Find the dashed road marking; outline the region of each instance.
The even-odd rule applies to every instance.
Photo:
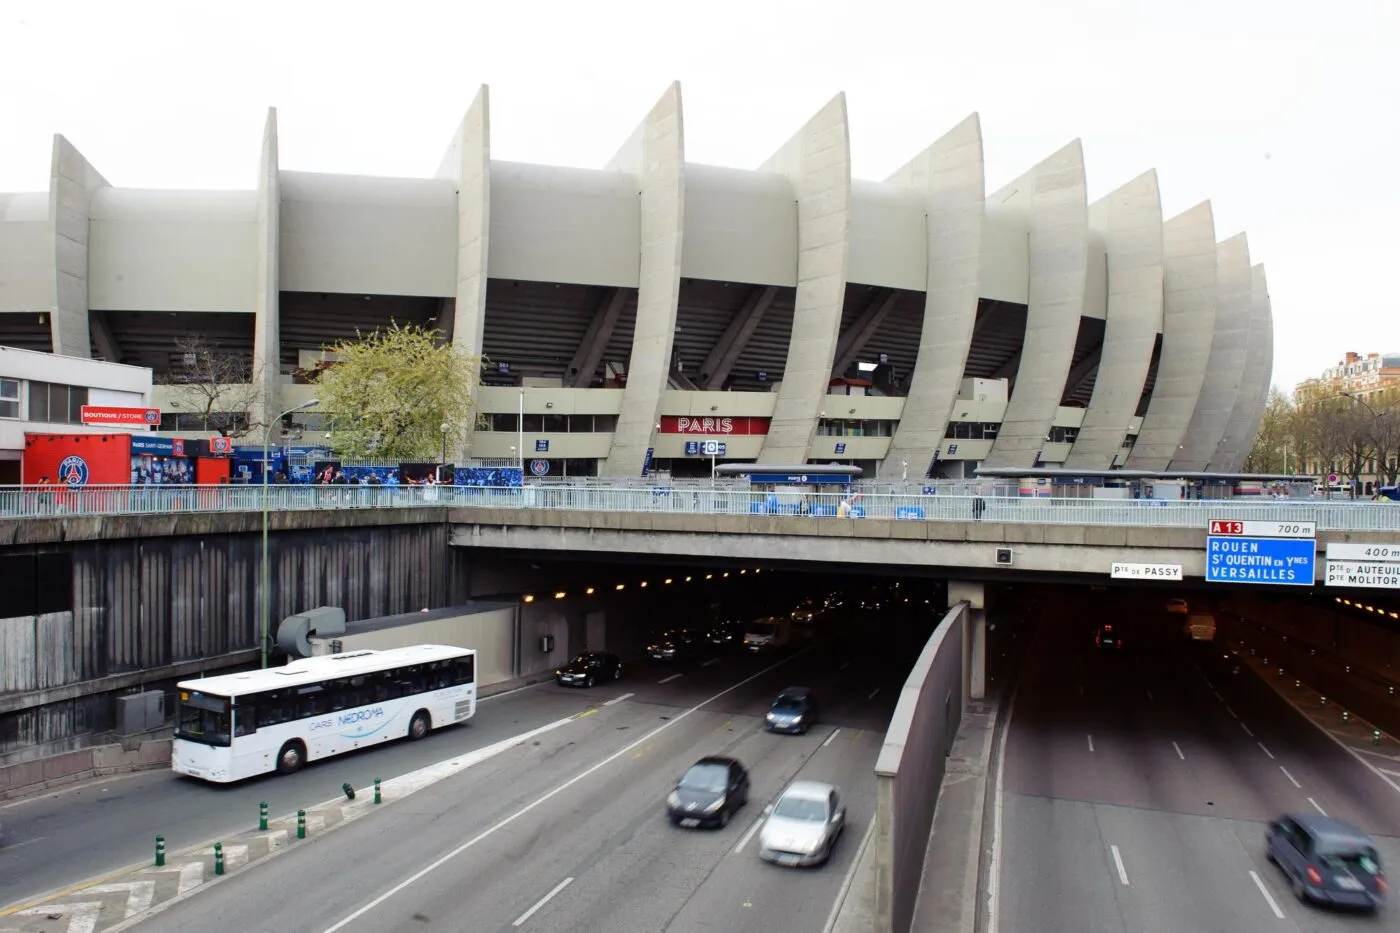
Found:
[[[1091,753],[1094,752],[1094,744],[1092,735],[1088,735],[1087,738],[1088,744],[1088,748]]]
[[[741,838],[733,850],[733,854],[741,854],[748,843],[759,829],[764,821],[764,817],[758,817]]]
[[[1262,742],[1258,742],[1258,744],[1261,749],[1272,761],[1275,757],[1267,748]]]
[[[664,684],[675,680],[683,676],[681,673],[675,673],[657,681],[658,684]]]
[[[1301,785],[1284,766],[1280,765],[1279,768],[1281,772],[1285,775],[1295,787],[1301,789]]]
[[[635,695],[629,692],[604,702],[602,706],[611,706],[624,701]]]
[[[1179,758],[1184,761],[1185,760],[1185,756],[1182,750],[1177,742],[1173,740],[1172,744]]]
[[[1323,816],[1328,816],[1327,812],[1321,807],[1313,797],[1310,796],[1306,798],[1311,805]]]
[[[525,923],[539,910],[573,881],[573,877],[567,877],[554,887],[522,915],[513,922],[513,927],[520,927]]]
[[[828,747],[836,737],[842,730],[838,727],[822,742],[822,747]]]
[[[1117,845],[1110,846],[1112,856],[1119,879],[1122,885],[1129,886],[1129,881],[1121,854]]]
[[[1284,919],[1284,915],[1276,901],[1271,894],[1256,871],[1251,870],[1249,873],[1260,892],[1277,919]]]

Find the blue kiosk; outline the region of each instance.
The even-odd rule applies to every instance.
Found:
[[[842,512],[841,501],[853,492],[853,484],[864,474],[860,467],[837,464],[770,465],[766,464],[721,464],[716,469],[717,477],[747,477],[756,495],[750,503],[750,512],[757,514],[807,515],[836,517]],[[852,517],[859,517],[860,507],[849,507],[845,513]]]

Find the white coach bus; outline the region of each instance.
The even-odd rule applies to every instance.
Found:
[[[422,645],[378,651],[357,651],[297,660],[285,666],[185,681],[177,685],[176,729],[172,749],[173,771],[217,783],[231,782],[272,771],[291,774],[308,762],[403,737],[420,739],[434,728],[464,721],[474,716],[477,698],[474,650],[448,646]]]

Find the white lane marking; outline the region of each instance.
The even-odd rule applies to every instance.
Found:
[[[1275,690],[1277,695],[1301,714],[1320,731],[1394,790],[1400,794],[1400,784],[1363,757],[1361,753],[1349,746],[1329,729],[1318,723],[1298,705]]]
[[[179,873],[177,892],[177,897],[182,896],[204,883],[204,866],[202,861],[151,870],[156,873]]]
[[[1254,734],[1249,728],[1246,724],[1241,721],[1240,724],[1242,728],[1249,736],[1253,737]]]
[[[759,829],[764,821],[764,817],[760,816],[743,835],[732,851],[736,855],[742,853],[747,844]]]
[[[1088,744],[1088,748],[1091,753],[1094,752],[1094,744],[1092,735],[1088,735],[1087,738]]]
[[[629,692],[604,702],[601,706],[611,706],[624,701],[635,695],[634,693]]]
[[[823,929],[823,933],[832,933],[836,925],[840,913],[854,880],[855,875],[870,842],[873,837],[876,823],[873,815],[870,824],[854,857],[843,881]],[[994,926],[989,929],[988,933],[995,933]]]
[[[1297,788],[1301,789],[1301,785],[1288,771],[1284,766],[1280,765],[1279,767],[1281,771],[1290,781]]]
[[[876,687],[868,696],[867,700],[873,700],[880,691],[880,687]]]
[[[1223,704],[1224,702],[1223,696],[1218,692],[1213,689],[1211,691],[1219,701],[1220,700]]]
[[[566,877],[523,914],[512,923],[513,927],[520,927],[532,916],[573,881],[573,877]]]
[[[1078,691],[1080,696],[1084,696],[1085,692],[1082,684],[1078,684]]]
[[[701,663],[702,668],[710,666],[717,663],[721,659],[717,658],[713,658],[708,660]]]
[[[61,909],[68,919],[67,933],[92,933],[96,926],[104,902],[63,903]],[[16,916],[35,916],[44,917],[57,912],[60,905],[47,905],[18,911]]]
[[[1279,919],[1284,919],[1284,914],[1256,871],[1251,870],[1249,873],[1261,894],[1274,914]]]
[[[1172,742],[1173,747],[1181,760],[1185,761],[1185,756],[1177,741]]]
[[[1310,796],[1306,798],[1311,805],[1323,816],[1328,816],[1327,812],[1321,807],[1313,797]]]
[[[839,666],[837,670],[845,670],[850,666],[850,662],[846,661]]]
[[[807,653],[801,650],[730,686],[673,717],[607,757],[591,766],[481,831],[454,849],[427,865],[326,929],[322,933],[336,933],[460,855],[565,791],[648,742],[709,704]]]
[[[1115,866],[1120,882],[1125,886],[1129,886],[1129,881],[1121,855],[1120,851],[1117,845],[1111,845],[1110,848]]]
[[[1147,688],[1146,691],[1149,701],[1155,701],[1155,698],[1150,688]]]
[[[998,742],[993,808],[992,848],[988,871],[987,912],[986,933],[996,933],[999,920],[1000,859],[1003,816],[1003,792],[1005,751],[1019,688],[1019,683],[1013,690],[1007,709],[1006,716]]]
[[[1272,761],[1275,757],[1267,748],[1262,742],[1257,742],[1259,746]]]
[[[683,676],[681,673],[675,673],[659,680],[657,684],[664,684],[675,680]]]
[[[1233,710],[1230,706],[1226,705],[1225,709],[1232,717],[1238,720],[1239,718],[1237,714]]]
[[[129,919],[149,908],[154,898],[156,882],[149,880],[136,881],[95,886],[83,889],[83,893],[104,894],[127,894],[127,900],[123,919]],[[63,905],[54,905],[60,911]]]
[[[842,730],[838,727],[832,732],[822,744],[822,747],[828,747],[839,733]]]

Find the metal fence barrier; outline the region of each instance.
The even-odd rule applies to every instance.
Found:
[[[800,516],[813,519],[834,518],[1038,524],[1205,528],[1209,519],[1315,522],[1318,530],[1400,532],[1400,505],[1392,503],[1267,500],[1173,501],[930,495],[818,493],[776,494],[757,490],[667,486],[625,487],[555,485],[495,488],[470,487],[316,486],[268,486],[266,507],[273,511],[348,508],[463,507],[654,513]],[[260,511],[264,506],[263,486],[223,485],[219,486],[162,486],[0,487],[0,518],[49,518],[66,516]]]

